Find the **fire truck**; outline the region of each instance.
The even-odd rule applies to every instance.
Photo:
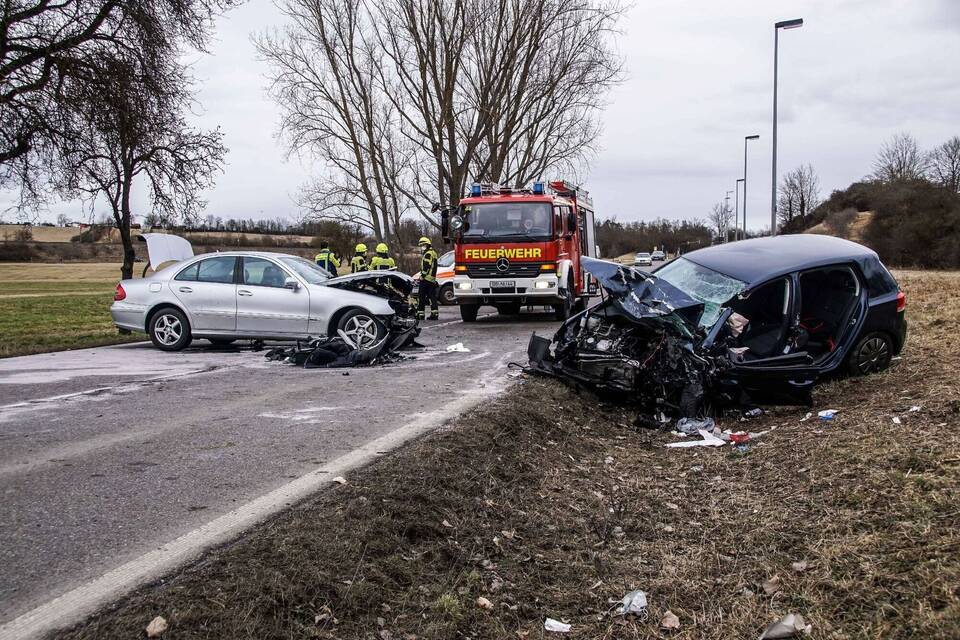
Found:
[[[443,236],[455,245],[453,289],[463,321],[474,322],[482,305],[492,305],[502,315],[518,314],[523,306],[552,306],[557,318],[563,320],[584,307],[588,297],[597,293],[597,283],[581,268],[581,256],[598,257],[592,202],[587,192],[560,179],[549,183],[535,182],[528,188],[511,189],[489,184],[474,183],[468,196],[462,199],[457,206],[441,213]]]

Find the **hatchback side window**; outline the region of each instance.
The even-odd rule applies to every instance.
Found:
[[[244,284],[252,286],[261,286],[282,288],[287,277],[287,273],[273,262],[262,258],[257,258],[245,257],[243,260],[243,280]]]
[[[235,256],[225,256],[206,259],[198,263],[198,271],[197,280],[201,282],[218,283],[225,283],[229,284],[234,282],[234,275],[236,260]]]
[[[196,262],[182,270],[175,276],[175,280],[180,281],[197,281],[198,277],[198,270],[199,262]]]

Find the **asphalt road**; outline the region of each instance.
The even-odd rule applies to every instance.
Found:
[[[307,474],[320,472],[325,464],[384,436],[422,415],[449,417],[471,402],[505,386],[509,361],[523,362],[530,332],[551,335],[557,325],[551,315],[526,313],[519,318],[482,317],[476,324],[461,324],[456,307],[442,309],[440,322],[427,323],[414,359],[383,367],[343,370],[307,370],[267,360],[247,348],[215,349],[202,340],[183,353],[165,353],[141,343],[0,360],[0,488],[3,516],[0,523],[0,625],[146,553]],[[447,353],[446,346],[461,341],[470,353]]]

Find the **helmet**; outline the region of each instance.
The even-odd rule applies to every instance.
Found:
[[[355,248],[356,253],[366,253],[367,249],[367,246],[363,243],[358,243]]]
[[[380,242],[376,247],[376,252],[379,253],[388,253],[388,248],[387,244]]]
[[[424,236],[420,238],[418,242],[418,246],[427,245],[431,245],[431,243],[430,239]]]

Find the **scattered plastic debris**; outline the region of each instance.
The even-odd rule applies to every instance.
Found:
[[[334,477],[331,481],[335,483],[343,485],[347,484],[347,482],[345,478],[341,476],[336,476],[338,477]]]
[[[160,616],[157,616],[149,623],[145,630],[147,638],[156,638],[162,635],[168,628],[168,624],[164,617]]]
[[[828,409],[826,410],[822,410],[818,412],[818,417],[822,420],[833,420],[835,416],[839,411],[834,409]]]
[[[901,424],[901,420],[899,417],[895,416],[893,417],[892,418],[892,422],[897,425],[899,425]]]
[[[696,435],[700,430],[713,431],[715,427],[715,421],[711,418],[707,418],[701,419],[684,417],[677,421],[675,429],[679,432],[686,435]]]
[[[765,581],[761,585],[765,594],[769,596],[769,595],[773,595],[780,590],[781,586],[780,578],[778,576],[774,576],[769,579]]]
[[[799,422],[804,422],[808,420],[813,416],[812,412],[808,412],[804,417],[799,420]]]
[[[450,345],[446,348],[446,352],[451,353],[469,353],[470,349],[464,346],[462,342],[459,342],[454,344]]]
[[[571,630],[571,625],[551,618],[546,618],[544,625],[545,631],[560,633],[569,633]]]
[[[646,593],[641,590],[634,590],[624,595],[624,596],[618,604],[614,615],[629,615],[627,614],[637,615],[645,618],[647,614],[647,600]]]
[[[793,562],[790,567],[796,572],[801,573],[807,570],[809,566],[808,562],[804,560],[801,561]]]
[[[733,432],[728,434],[729,440],[731,443],[738,444],[743,444],[747,443],[751,441],[751,434],[747,432],[739,431],[737,432]]]
[[[680,628],[680,622],[678,616],[669,610],[667,610],[662,617],[660,624],[660,628],[666,630],[674,630]]]
[[[494,608],[492,602],[488,599],[482,596],[479,596],[476,601],[477,606],[483,609],[487,610],[491,610]]]
[[[713,435],[713,434],[705,430],[699,430],[698,432],[702,439],[703,440],[691,441],[684,441],[669,443],[664,446],[672,448],[684,448],[704,446],[715,447],[725,446],[726,441]]]
[[[919,406],[911,406],[908,411],[909,412],[916,412],[921,410],[921,407]]]
[[[771,640],[791,638],[795,637],[800,634],[805,634],[810,632],[812,625],[808,624],[800,614],[791,614],[786,615],[780,620],[768,626],[758,640]]]
[[[744,413],[744,416],[748,418],[753,418],[761,416],[764,413],[762,409],[758,407],[756,407]]]

